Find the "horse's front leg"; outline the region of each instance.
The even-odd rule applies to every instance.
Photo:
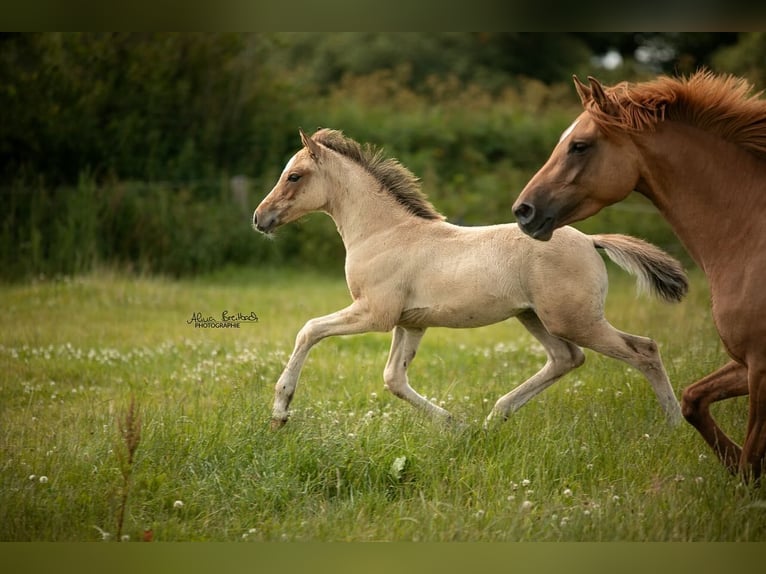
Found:
[[[760,485],[763,476],[766,472],[766,387],[763,383],[766,378],[766,366],[761,367],[760,362],[754,359],[748,363],[749,415],[746,436],[743,443],[740,461],[740,472],[745,481]]]
[[[722,431],[711,416],[710,407],[712,403],[730,398],[748,394],[748,376],[746,367],[734,361],[730,361],[723,367],[686,388],[682,394],[682,409],[683,415],[690,424],[694,426],[697,430],[716,453],[722,463],[731,473],[738,474],[742,449]]]
[[[334,313],[321,317],[309,320],[298,333],[293,351],[282,373],[275,386],[275,396],[273,408],[271,425],[273,429],[283,426],[289,418],[288,410],[295,391],[302,367],[311,348],[324,338],[332,336],[356,334],[376,330],[364,305],[357,301],[348,307]]]

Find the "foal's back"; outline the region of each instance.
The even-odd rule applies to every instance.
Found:
[[[588,305],[594,313],[601,313],[606,287],[606,274],[603,262],[587,236],[572,228],[564,228],[549,242],[539,242],[528,237],[514,224],[477,227],[462,227],[443,222],[429,222],[419,227],[419,233],[405,233],[404,243],[390,252],[400,262],[398,283],[407,285],[402,323],[411,326],[475,327],[492,324],[538,306],[549,308],[561,304],[562,297],[576,305]]]

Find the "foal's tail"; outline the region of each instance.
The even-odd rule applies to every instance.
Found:
[[[659,248],[642,240],[630,236],[618,234],[603,234],[590,236],[596,248],[603,249],[609,258],[626,271],[636,276],[640,290],[648,290],[655,295],[669,302],[676,302],[681,301],[688,291],[688,280],[680,262]]]

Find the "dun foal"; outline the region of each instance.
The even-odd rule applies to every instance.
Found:
[[[687,291],[687,280],[678,262],[657,248],[635,238],[621,235],[585,235],[572,228],[564,228],[546,244],[530,239],[514,224],[466,228],[447,223],[421,193],[417,178],[394,159],[384,159],[380,151],[359,144],[337,131],[322,129],[310,137],[300,132],[304,147],[290,159],[275,186],[254,212],[253,226],[265,234],[310,212],[322,211],[333,217],[346,249],[345,274],[353,303],[340,311],[308,321],[297,335],[294,350],[276,385],[271,425],[275,428],[285,424],[302,366],[312,346],[327,336],[393,331],[393,340],[384,373],[385,385],[393,394],[437,417],[450,418],[449,413],[416,392],[408,383],[407,371],[427,327],[480,327],[515,316],[544,347],[548,358],[541,370],[498,400],[486,420],[503,419],[565,374],[584,363],[583,346],[636,367],[647,378],[671,424],[681,421],[681,412],[653,340],[617,331],[603,318],[608,274],[596,248],[603,249],[609,257],[666,301],[679,301]]]

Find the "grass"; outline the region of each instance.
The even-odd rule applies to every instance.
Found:
[[[389,335],[374,334],[326,340],[312,351],[299,384],[289,424],[278,432],[268,430],[273,386],[290,352],[296,332],[307,319],[343,307],[349,299],[342,279],[286,270],[221,273],[198,280],[173,281],[105,273],[0,288],[0,541],[83,541],[87,540],[224,541],[766,541],[766,502],[763,491],[743,486],[725,472],[692,427],[669,428],[647,382],[625,365],[588,352],[586,364],[525,406],[503,425],[486,432],[481,423],[496,399],[535,371],[545,359],[538,344],[514,321],[477,330],[429,330],[409,374],[413,387],[449,408],[464,424],[449,428],[428,419],[382,389],[382,372],[389,344]],[[635,295],[632,279],[615,270],[606,314],[617,328],[657,339],[676,391],[722,364],[725,357],[711,324],[706,286],[695,272],[688,301],[674,307]],[[198,329],[187,323],[194,312],[219,316],[222,310],[258,313],[259,321],[233,329]],[[746,421],[746,398],[715,406],[715,415],[740,440]]]

